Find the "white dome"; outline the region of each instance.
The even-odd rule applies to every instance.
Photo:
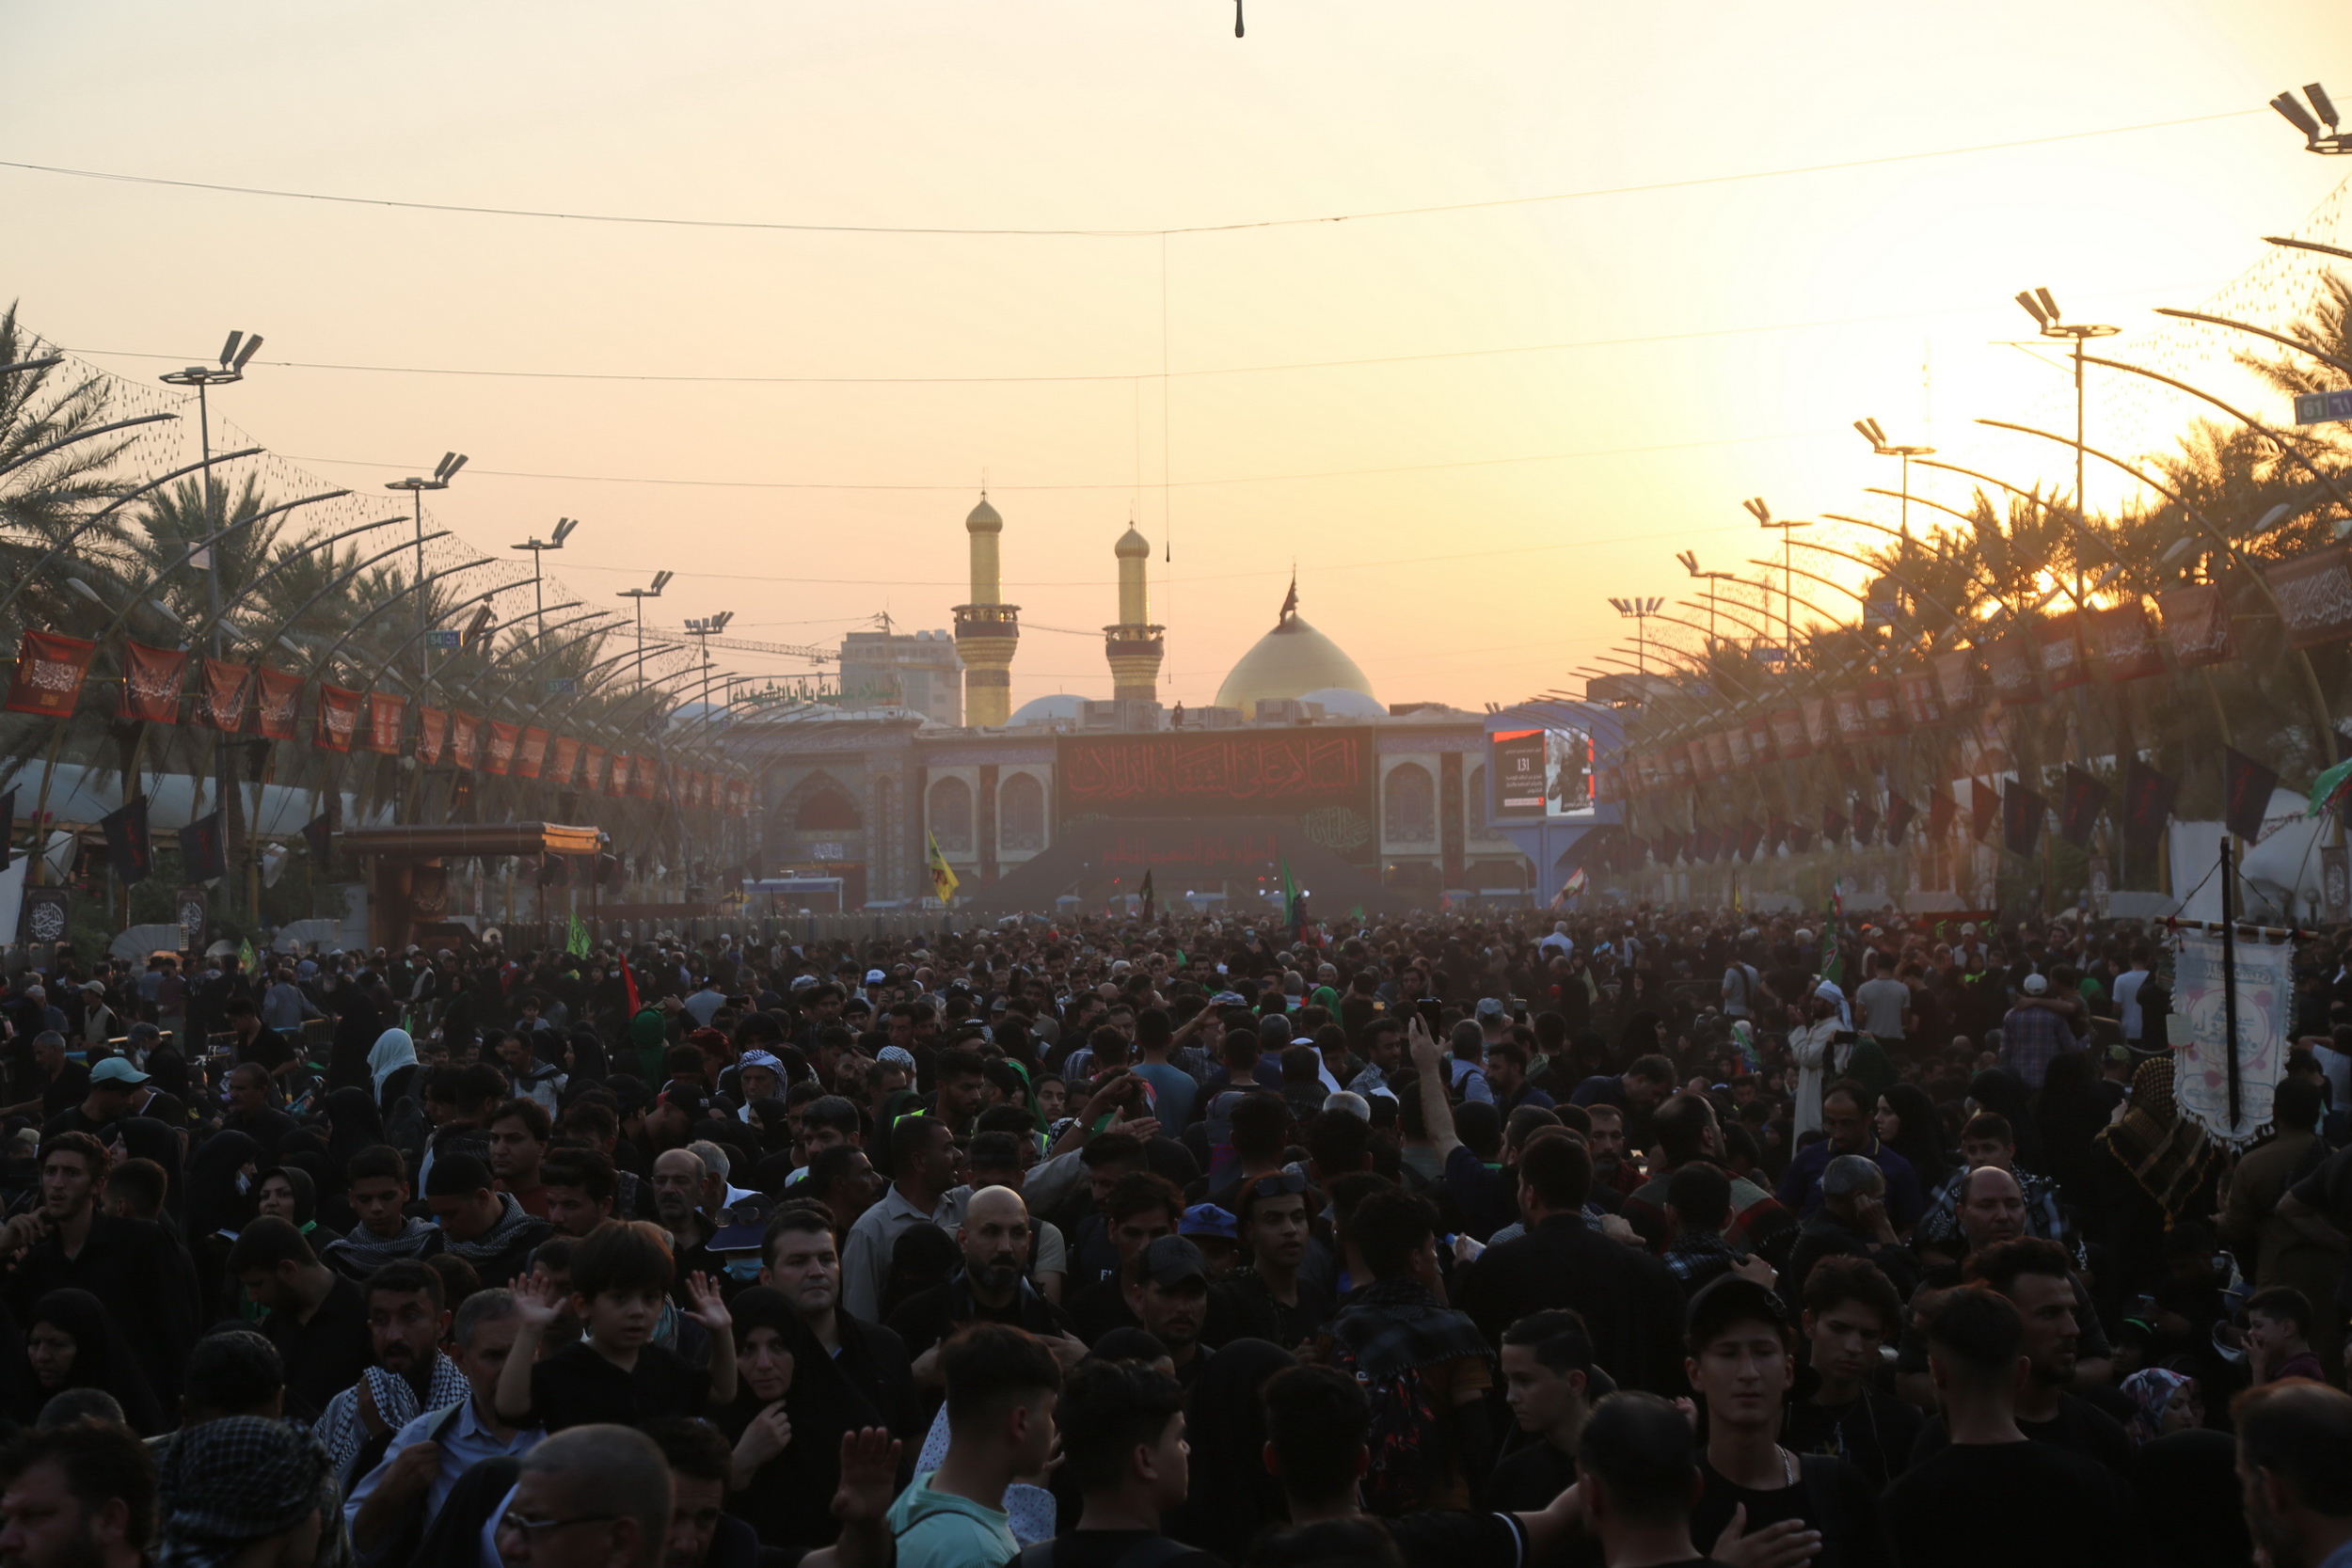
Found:
[[[1010,715],[1008,724],[1014,726],[1046,723],[1058,721],[1077,721],[1084,716],[1086,698],[1073,694],[1057,693],[1036,698],[1024,705]]]
[[[1388,717],[1387,710],[1377,700],[1358,689],[1342,687],[1327,687],[1305,692],[1299,700],[1320,704],[1328,717],[1377,719]]]

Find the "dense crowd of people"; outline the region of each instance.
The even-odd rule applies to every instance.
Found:
[[[0,1007],[8,1216],[0,1228],[0,1564],[873,1568],[1449,1568],[2017,1564],[2352,1565],[2352,1397],[2343,1392],[2352,1263],[2352,949],[2303,940],[2272,1129],[2244,1152],[2219,1148],[2174,1104],[2166,933],[2065,919],[2018,927],[1709,911],[1442,916],[1293,928],[1231,919],[1020,921],[916,940],[648,942],[580,954],[482,948],[78,965],[70,953],[10,975]]]

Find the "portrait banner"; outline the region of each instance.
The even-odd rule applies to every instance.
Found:
[[[2245,938],[2233,942],[2234,987],[2226,987],[2223,944],[2219,935],[2185,931],[2174,956],[2173,1011],[2185,1019],[2188,1041],[2174,1053],[2173,1096],[2176,1108],[2218,1143],[2236,1149],[2245,1148],[2272,1121],[2274,1095],[2284,1066],[2293,997],[2292,945]],[[2234,989],[2239,1116],[2230,1114],[2230,991]]]

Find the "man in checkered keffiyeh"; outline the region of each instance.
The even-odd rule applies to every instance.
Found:
[[[259,1541],[304,1531],[315,1538],[326,1522],[320,1519],[321,1483],[329,1464],[325,1449],[308,1432],[285,1422],[243,1415],[203,1422],[178,1433],[158,1474],[160,1537],[156,1560],[159,1568],[221,1568]]]

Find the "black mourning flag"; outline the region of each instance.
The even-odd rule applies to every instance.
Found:
[[[1899,844],[1909,824],[1916,816],[1916,810],[1906,798],[1890,790],[1884,827],[1887,842],[1891,845]]]
[[[184,879],[190,882],[207,882],[225,877],[228,869],[222,812],[216,812],[194,820],[179,831],[179,842]]]
[[[1971,777],[1971,837],[1982,842],[1989,837],[1996,820],[1999,803],[1990,782]]]
[[[2224,768],[2224,818],[2229,831],[2238,837],[2251,840],[2259,838],[2270,800],[2279,781],[2275,771],[2232,748],[2225,748]]]
[[[6,871],[12,863],[12,844],[16,792],[13,788],[0,796],[0,871]]]
[[[2036,848],[2047,809],[2045,799],[2013,780],[2000,797],[2000,806],[2004,845],[2010,853],[2029,858]]]
[[[322,810],[320,814],[304,826],[302,833],[313,858],[324,862],[330,851],[333,829],[331,810]]]
[[[1741,859],[1753,862],[1764,842],[1765,831],[1762,826],[1750,820],[1741,827],[1738,854]]]
[[[1880,814],[1867,799],[1857,800],[1853,817],[1853,826],[1856,838],[1861,844],[1867,845],[1874,841],[1880,823]]]
[[[2153,851],[2168,823],[2178,790],[2178,782],[2136,758],[2126,766],[2120,816],[2126,843],[2135,851]]]
[[[1825,847],[1842,847],[1848,835],[1848,824],[1845,816],[1834,808],[1825,808],[1822,831]]]
[[[139,795],[100,820],[108,847],[113,876],[126,887],[144,880],[153,870],[153,855],[147,799]]]
[[[2099,816],[2106,803],[2107,790],[2099,781],[2084,769],[2071,764],[2067,766],[2059,816],[2059,833],[2065,841],[2079,847],[2089,845]]]
[[[1790,841],[1792,829],[1788,820],[1774,815],[1770,820],[1766,832],[1765,847],[1768,851]]]
[[[1958,808],[1955,800],[1947,789],[1938,786],[1931,789],[1929,797],[1929,821],[1928,832],[1931,838],[1940,840],[1948,834],[1957,818]]]

